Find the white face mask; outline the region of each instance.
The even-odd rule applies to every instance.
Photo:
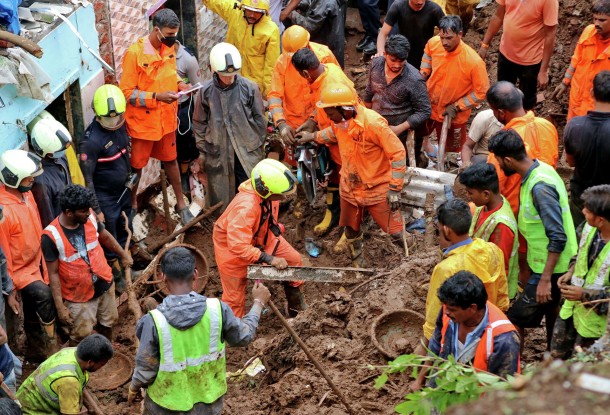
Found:
[[[99,122],[102,126],[104,128],[112,131],[117,130],[123,125],[125,121],[125,117],[123,113],[121,115],[113,117],[97,117],[97,118]]]
[[[66,154],[66,149],[59,151],[53,153],[53,158],[58,159],[62,157]]]

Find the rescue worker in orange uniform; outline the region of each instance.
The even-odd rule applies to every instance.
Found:
[[[551,98],[559,98],[570,87],[569,107],[567,121],[574,117],[586,115],[588,111],[593,110],[595,103],[591,91],[593,87],[593,79],[596,74],[604,70],[610,70],[610,0],[598,0],[592,8],[593,18],[593,24],[585,28],[578,41],[569,66],[565,73],[563,81],[556,87]]]
[[[332,123],[332,140],[337,143],[343,162],[340,185],[341,214],[339,225],[345,227],[345,233],[354,267],[365,267],[363,243],[363,234],[361,227],[365,211],[369,212],[381,229],[390,234],[394,243],[403,246],[403,222],[401,218],[400,207],[401,192],[406,171],[406,152],[400,140],[389,127],[386,120],[376,112],[359,103],[358,97],[352,88],[340,83],[326,85],[321,92],[317,108],[325,113]],[[312,133],[302,133],[299,142],[320,141],[319,137]]]
[[[273,68],[280,54],[280,35],[278,25],[274,23],[269,14],[270,4],[269,0],[243,0],[239,2],[232,0],[203,0],[203,4],[226,21],[228,27],[225,41],[236,46],[242,58],[242,64],[241,75],[257,83],[263,97],[267,97],[270,90]]]
[[[487,93],[487,100],[497,120],[504,125],[503,130],[514,129],[526,144],[526,149],[530,158],[537,159],[556,168],[558,158],[558,133],[552,123],[545,119],[535,116],[532,111],[526,112],[523,108],[523,93],[511,83],[506,81],[500,81],[491,86]],[[501,194],[508,200],[516,217],[518,216],[521,179],[518,175],[507,176],[500,167],[495,156],[491,152],[488,156],[488,162],[494,165],[498,174]]]
[[[443,16],[439,23],[439,34],[428,41],[424,50],[420,71],[427,83],[432,107],[431,117],[422,129],[421,134],[428,136],[435,130],[439,140],[445,115],[452,119],[447,139],[445,152],[460,152],[467,137],[466,130],[466,124],[474,107],[484,100],[486,91],[489,87],[489,80],[484,61],[479,56],[472,48],[462,41],[462,23],[459,16]],[[436,157],[436,150],[425,140],[423,146],[429,156]]]
[[[0,157],[0,180],[4,184],[0,188],[0,204],[3,208],[4,219],[0,223],[0,246],[5,253],[7,268],[15,289],[19,291],[22,300],[24,317],[24,328],[27,339],[27,346],[23,349],[26,360],[39,363],[56,351],[55,324],[56,311],[49,286],[46,266],[44,262],[40,244],[42,229],[39,213],[31,191],[36,176],[42,174],[42,167],[40,157],[22,150],[7,150]],[[9,339],[16,339],[19,320],[12,307],[7,310],[7,328]]]
[[[331,158],[335,165],[328,179],[327,194],[327,208],[322,222],[314,227],[314,233],[319,236],[327,233],[338,225],[340,214],[339,185],[339,178],[342,164],[340,151],[333,136],[333,131],[330,127],[332,123],[324,111],[315,107],[320,98],[322,91],[328,89],[330,85],[341,84],[356,93],[353,82],[348,78],[339,66],[332,63],[322,64],[312,49],[303,48],[295,52],[291,61],[297,71],[309,84],[311,89],[310,102],[314,109],[307,120],[296,129],[296,133],[315,133],[317,143],[328,146]],[[315,132],[318,127],[320,131]]]
[[[270,91],[268,95],[269,109],[275,125],[279,130],[285,149],[284,161],[296,168],[297,162],[294,157],[294,148],[296,129],[308,120],[315,107],[315,103],[312,103],[310,85],[297,71],[291,61],[292,57],[296,51],[302,48],[307,48],[313,51],[321,64],[331,63],[339,66],[336,58],[327,46],[309,41],[310,37],[309,32],[301,26],[293,25],[284,31],[282,38],[282,46],[283,50],[274,67]]]
[[[59,320],[70,330],[70,341],[75,345],[92,333],[93,329],[113,341],[112,329],[118,319],[112,270],[105,258],[103,247],[121,257],[123,268],[133,265],[131,258],[99,220],[92,209],[94,198],[93,191],[78,185],[68,185],[59,196],[59,201],[62,212],[44,229],[41,244],[49,275],[51,289]]]
[[[247,269],[249,264],[266,263],[278,269],[284,269],[288,266],[302,266],[301,256],[282,236],[283,226],[277,222],[280,201],[296,191],[297,178],[281,162],[271,159],[264,159],[255,166],[251,173],[251,178],[240,185],[238,193],[214,225],[213,237],[215,256],[223,289],[222,301],[229,305],[237,317],[243,317],[245,313],[245,301],[247,281]],[[284,288],[288,305],[288,314],[292,317],[307,307],[301,289],[302,281],[285,281]]]
[[[153,29],[150,34],[131,45],[125,55],[122,65],[122,74],[119,85],[127,101],[125,116],[127,132],[131,140],[131,168],[137,175],[147,164],[150,156],[163,162],[167,176],[177,198],[177,210],[184,225],[194,219],[184,201],[179,168],[177,161],[176,132],[179,91],[187,90],[189,86],[177,75],[175,44],[180,22],[176,14],[171,9],[161,9],[153,16]],[[137,212],[137,183],[132,194],[132,206]]]
[[[443,306],[438,315],[434,332],[429,344],[429,351],[443,359],[453,356],[458,363],[472,366],[477,370],[491,373],[503,378],[520,372],[520,342],[516,328],[499,308],[487,300],[488,296],[483,282],[475,275],[468,271],[459,271],[443,283],[438,291],[438,297]],[[423,385],[426,378],[430,378],[428,386],[435,386],[434,377],[428,376],[430,368],[423,368],[411,386],[412,391],[419,390]],[[440,372],[437,376],[444,376]]]

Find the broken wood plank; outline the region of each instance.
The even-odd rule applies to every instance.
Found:
[[[334,267],[329,268],[311,267],[287,267],[286,269],[280,270],[272,266],[262,265],[249,265],[247,279],[255,279],[277,281],[292,281],[299,280],[315,282],[321,282],[342,283],[344,284],[361,282],[364,276],[377,272],[375,269],[369,269],[349,267],[344,268]]]

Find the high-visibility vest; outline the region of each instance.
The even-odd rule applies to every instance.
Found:
[[[472,238],[479,238],[489,242],[489,239],[496,228],[499,224],[503,224],[509,228],[514,234],[514,238],[513,247],[509,259],[507,281],[508,279],[508,293],[509,299],[513,299],[516,295],[518,290],[518,275],[519,271],[518,260],[518,227],[510,203],[502,196],[503,203],[500,209],[493,213],[482,223],[480,227],[475,230],[475,227],[484,208],[480,207],[475,210],[472,221],[469,233]]]
[[[84,225],[86,252],[79,252],[69,241],[65,234],[59,221],[59,216],[48,225],[43,232],[54,241],[59,254],[58,261],[58,271],[61,284],[62,298],[68,301],[81,303],[91,300],[94,294],[94,277],[101,278],[110,284],[113,278],[112,271],[105,258],[103,249],[99,243],[97,228],[97,219],[92,210],[89,218]],[[85,261],[84,256],[88,257],[89,264]]]
[[[148,387],[148,395],[155,403],[164,408],[175,411],[190,411],[196,403],[212,404],[227,392],[226,373],[225,345],[222,339],[222,313],[221,304],[218,299],[208,298],[206,302],[207,308],[200,321],[189,329],[183,330],[175,328],[168,323],[164,315],[156,309],[150,312],[156,326],[159,340],[160,362],[157,376],[153,384]]]
[[[81,391],[84,390],[89,378],[88,372],[82,370],[77,361],[75,347],[65,348],[50,357],[39,366],[26,380],[19,389],[18,398],[23,406],[24,413],[37,413],[45,408],[54,408],[58,414],[60,411],[59,402],[59,398],[57,394],[52,388],[53,383],[62,378],[72,377],[78,380],[81,386]]]
[[[564,183],[553,167],[540,161],[539,166],[532,170],[526,182],[521,185],[520,194],[520,208],[518,218],[518,229],[527,241],[527,261],[529,266],[534,273],[542,274],[548,257],[547,246],[549,242],[539,214],[533,202],[532,191],[536,184],[542,182],[554,186],[559,195],[562,214],[563,227],[567,237],[567,242],[554,269],[553,273],[565,273],[568,269],[571,258],[577,254],[578,247],[574,224],[570,213],[567,193]]]
[[[488,362],[489,358],[493,352],[495,338],[502,334],[514,331],[516,332],[515,326],[509,321],[504,313],[497,307],[488,301],[486,304],[488,311],[488,324],[484,331],[476,348],[473,364],[473,368],[483,371],[488,371]],[[441,332],[441,346],[439,355],[443,352],[443,348],[445,344],[445,336],[451,320],[443,311],[443,324]],[[519,363],[517,372],[520,373],[520,365]]]
[[[588,263],[589,250],[598,230],[585,223],[581,237],[578,256],[576,262],[574,273],[571,280],[572,285],[594,290],[601,290],[610,285],[609,275],[610,267],[610,243],[607,243],[589,268]],[[607,324],[607,314],[600,315],[591,308],[585,307],[581,301],[576,301],[566,300],[561,308],[560,317],[564,319],[573,317],[574,325],[579,335],[585,338],[598,338],[603,335]]]

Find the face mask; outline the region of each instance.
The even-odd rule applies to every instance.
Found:
[[[338,123],[335,123],[335,127],[340,130],[348,130],[348,129],[350,125],[350,121],[345,119]]]
[[[175,36],[163,36],[159,31],[159,35],[162,37],[158,39],[165,45],[169,47],[171,47],[176,43],[177,37]]]
[[[19,185],[17,188],[17,190],[21,193],[25,193],[31,190],[33,186],[33,184],[29,186],[25,186]]]
[[[120,115],[113,117],[97,117],[98,121],[104,129],[113,131],[121,128],[125,121],[124,113]]]
[[[53,156],[54,159],[58,159],[63,157],[66,153],[66,149],[59,151],[54,153]]]

